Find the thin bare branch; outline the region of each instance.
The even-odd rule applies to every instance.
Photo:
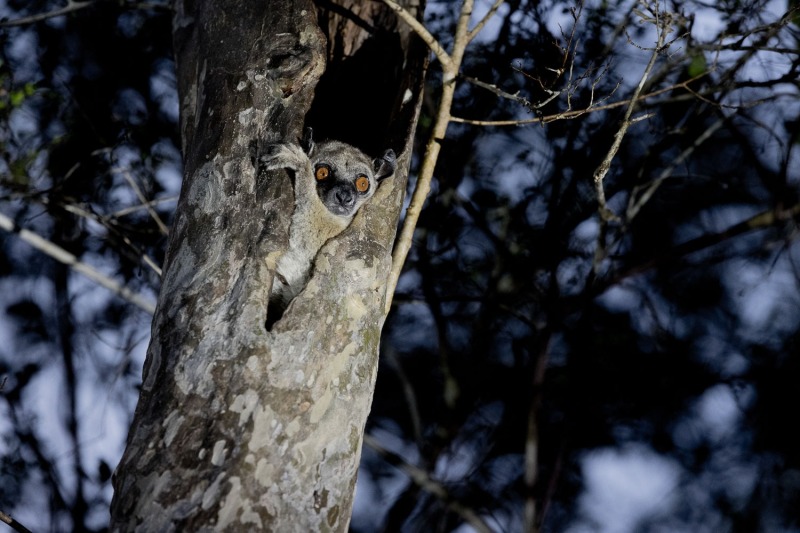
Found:
[[[455,32],[452,52],[447,62],[441,62],[443,74],[442,91],[430,138],[426,146],[417,180],[399,237],[396,242],[392,260],[392,267],[387,279],[385,312],[388,314],[400,274],[412,244],[414,232],[423,206],[429,193],[435,167],[444,137],[451,118],[450,114],[456,87],[456,80],[468,41],[468,26],[473,6],[473,0],[463,0]],[[382,0],[387,3],[392,0]],[[404,16],[403,19],[410,23]]]
[[[656,45],[652,50],[651,56],[629,101],[620,126],[614,136],[614,140],[605,157],[594,173],[593,177],[597,198],[599,212],[602,220],[607,221],[618,218],[607,208],[603,182],[611,166],[611,162],[618,152],[623,139],[632,123],[631,117],[641,94],[659,55],[663,49],[667,33],[667,27],[658,27],[658,39]]]
[[[628,207],[626,211],[626,223],[630,223],[643,207],[650,199],[663,182],[671,176],[675,168],[682,163],[702,144],[724,125],[725,117],[719,119],[705,130],[690,146],[685,149],[665,168],[661,172],[657,178],[645,185],[641,185],[634,188],[631,194]],[[644,188],[644,192],[640,195],[638,193]]]
[[[528,108],[532,108],[534,105],[527,99],[518,95],[518,93],[512,94],[502,90],[495,85],[489,84],[472,77],[464,75],[460,75],[461,78],[470,83],[493,93],[500,97],[514,101]]]
[[[0,522],[6,523],[8,525],[17,532],[22,533],[30,533],[32,532],[9,515],[4,512],[0,511]]]
[[[7,197],[0,196],[0,200],[10,198],[16,198],[38,202],[45,206],[58,208],[72,214],[97,223],[119,238],[149,267],[161,278],[162,270],[158,263],[138,246],[132,242],[128,236],[122,231],[115,219],[121,216],[147,208],[147,205],[138,205],[123,209],[111,215],[101,215],[95,212],[89,207],[84,208],[80,205],[66,202],[52,201],[45,191],[27,191],[23,193],[13,193]],[[168,201],[175,201],[178,197],[167,197],[147,202],[152,205]]]
[[[28,25],[68,14],[90,6],[98,2],[98,0],[67,0],[67,6],[50,11],[12,20],[4,20],[0,21],[0,27],[10,27]],[[167,11],[171,10],[170,6],[166,3],[150,2],[137,2],[129,1],[120,3],[122,7],[138,9],[150,9]]]
[[[670,16],[661,14],[656,6],[653,10],[653,22],[656,26],[658,36],[656,44],[652,49],[651,56],[631,97],[620,125],[614,136],[614,140],[606,155],[594,173],[593,178],[597,201],[600,220],[600,231],[598,232],[597,245],[593,262],[593,272],[597,273],[606,254],[606,239],[609,221],[619,221],[619,218],[607,205],[604,187],[604,181],[614,159],[629,128],[637,119],[632,120],[631,118],[640,96],[659,56],[665,48],[666,38],[670,29]]]
[[[381,0],[390,8],[421,38],[436,56],[444,67],[452,65],[452,60],[450,56],[434,37],[417,18],[403,7],[392,0]]]
[[[9,27],[26,25],[61,16],[90,6],[97,0],[86,0],[82,1],[74,0],[68,0],[67,5],[62,8],[17,19],[0,22],[0,27]]]
[[[110,217],[118,218],[126,216],[129,214],[145,209],[151,208],[163,203],[176,202],[179,198],[176,196],[168,196],[154,199],[145,203],[121,209],[115,212],[111,213]]]
[[[592,293],[597,294],[620,283],[625,279],[645,272],[661,264],[674,261],[699,251],[705,250],[736,237],[750,232],[786,223],[800,216],[800,202],[784,209],[769,209],[756,214],[719,232],[708,233],[664,250],[652,259],[617,272],[607,279],[593,287]]]
[[[467,119],[459,117],[451,117],[452,122],[483,126],[519,126],[540,123],[549,123],[559,120],[563,120],[575,118],[585,114],[608,110],[631,104],[631,99],[629,98],[607,104],[589,106],[579,109],[560,112],[555,114],[527,119],[517,119],[486,121]],[[695,98],[696,91],[689,91],[688,84],[707,75],[707,72],[685,81],[668,86],[638,97],[639,102],[643,102],[651,98],[680,89],[684,89],[690,92],[691,98]],[[714,88],[710,88],[706,92],[712,94],[718,89]],[[678,101],[674,97],[671,101]]]
[[[154,221],[162,234],[166,236],[168,233],[168,229],[165,223],[161,219],[144,195],[140,188],[127,168],[116,167],[111,170],[113,171],[121,173],[133,190],[142,205],[147,209],[148,213]]]
[[[484,16],[468,34],[467,39],[470,43],[476,37],[483,28],[487,22],[491,19],[497,10],[504,2],[504,0],[496,0],[495,2],[489,10]]]
[[[675,168],[682,163],[702,144],[706,141],[725,124],[727,118],[721,117],[704,131],[692,144],[685,149],[665,168],[660,172],[658,177],[647,184],[634,188],[628,202],[628,206],[626,210],[626,223],[630,223],[643,207],[652,197],[665,180],[671,176]],[[706,90],[706,94],[715,94],[717,100],[722,100],[723,96],[718,94],[722,90],[728,94],[738,87],[746,86],[746,82],[726,83],[725,80],[734,80],[734,73],[740,72],[745,63],[762,48],[789,20],[785,16],[777,23],[761,26],[748,32],[748,35],[763,33],[762,37],[756,45],[749,47],[731,47],[744,52],[737,60],[734,65],[723,72],[720,77],[721,81],[720,85]],[[711,100],[695,90],[686,82],[683,88],[695,98],[717,108],[738,110],[753,107],[764,102],[767,98],[758,99],[752,101],[734,105]],[[780,92],[772,92],[770,99],[780,96]]]
[[[541,405],[541,396],[549,359],[551,334],[549,330],[543,333],[546,339],[542,344],[537,356],[532,375],[531,399],[528,408],[528,414],[526,436],[524,451],[524,469],[523,478],[526,490],[526,494],[523,512],[524,525],[523,530],[527,533],[536,533],[537,503],[535,495],[535,489],[539,476],[538,462],[539,458],[539,428],[537,416]]]
[[[447,504],[448,508],[457,514],[478,532],[483,533],[492,533],[492,529],[487,524],[475,511],[454,499],[443,485],[434,479],[424,470],[407,462],[403,458],[380,445],[376,439],[368,434],[364,434],[364,443],[375,451],[391,464],[407,474],[412,481],[418,486]]]
[[[0,213],[0,228],[18,235],[21,239],[40,251],[58,261],[71,267],[72,269],[111,291],[150,314],[154,314],[155,308],[153,303],[134,293],[114,280],[103,274],[87,264],[80,261],[71,253],[33,232],[29,230],[18,227],[13,220]]]
[[[112,225],[107,217],[100,216],[95,213],[86,210],[74,204],[67,204],[62,206],[65,211],[96,222],[115,234],[132,250],[141,258],[143,262],[153,270],[160,278],[162,275],[162,270],[155,260],[145,253],[137,246],[124,234]]]
[[[419,405],[415,391],[413,386],[396,354],[395,350],[388,346],[380,352],[382,356],[386,357],[389,363],[395,371],[401,383],[412,425],[413,434],[418,448],[422,449],[424,444],[422,432],[422,418],[420,414]]]

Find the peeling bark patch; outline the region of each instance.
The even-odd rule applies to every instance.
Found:
[[[327,522],[330,527],[333,528],[337,522],[339,517],[339,505],[334,505],[328,513],[327,518]]]
[[[242,515],[240,519],[240,523],[245,524],[255,524],[260,531],[263,527],[263,524],[261,518],[258,513],[252,510],[250,506],[249,506],[242,511]]]
[[[333,392],[329,386],[319,398],[309,412],[309,418],[312,425],[317,425],[330,406],[333,398]]]
[[[232,477],[229,481],[231,486],[230,489],[225,497],[224,501],[217,514],[217,519],[216,530],[223,530],[235,521],[239,510],[248,503],[241,500],[241,482],[239,477]]]
[[[199,208],[202,213],[209,215],[217,214],[221,200],[221,198],[218,193],[222,190],[222,176],[215,166],[212,162],[206,162],[197,171],[191,183],[187,198],[189,204],[196,208]]]
[[[287,425],[285,433],[290,437],[294,436],[299,430],[300,428],[300,424],[298,420],[294,419]]]
[[[358,294],[350,294],[345,300],[345,308],[348,318],[354,321],[360,321],[365,316],[368,311],[367,307]]]
[[[202,498],[201,508],[204,510],[208,510],[218,501],[220,494],[220,487],[225,475],[224,473],[220,473],[214,481],[205,491]]]
[[[143,496],[142,500],[149,502],[157,502],[159,496],[166,486],[168,487],[172,478],[171,472],[167,471],[160,474],[153,473],[141,479],[141,480],[137,485],[142,492]],[[143,508],[140,504],[139,509]]]
[[[227,451],[225,447],[226,442],[224,440],[220,440],[215,443],[214,448],[212,453],[211,462],[214,466],[221,466],[225,458]]]
[[[242,489],[240,477],[231,477],[229,481],[231,487],[217,515],[217,522],[215,530],[223,530],[236,521],[237,516],[239,517],[238,522],[242,524],[254,524],[258,530],[263,529],[263,523],[261,518],[258,513],[253,510],[252,502],[248,499],[242,497]]]
[[[152,391],[154,383],[162,364],[161,351],[160,346],[156,343],[152,343],[153,347],[150,351],[150,363],[145,365],[143,375],[143,382],[142,386],[143,390],[148,392]]]
[[[339,354],[337,354],[331,362],[331,368],[333,373],[338,375],[344,373],[345,366],[351,356],[357,353],[358,347],[355,342],[351,342],[342,348]]]
[[[277,263],[279,258],[283,255],[283,251],[276,251],[269,253],[266,257],[266,265],[271,271],[275,271],[277,267]]]
[[[239,419],[239,426],[244,425],[249,419],[258,402],[258,395],[254,390],[248,389],[242,394],[236,396],[233,402],[230,406],[230,410],[240,414]]]
[[[253,429],[251,437],[248,443],[248,449],[254,452],[268,445],[271,441],[269,429],[271,428],[277,432],[281,430],[277,424],[275,412],[268,406],[255,409],[253,419]]]
[[[261,366],[258,356],[251,356],[247,358],[246,367],[247,369],[254,373],[260,373]]]
[[[265,458],[259,459],[255,469],[255,478],[262,487],[271,487],[274,483],[273,477],[275,469]]]
[[[181,416],[179,411],[173,410],[167,417],[162,424],[165,429],[163,440],[165,446],[170,446],[179,429],[185,418]]]
[[[254,121],[255,110],[252,108],[248,108],[238,113],[238,121],[241,126],[246,126]]]

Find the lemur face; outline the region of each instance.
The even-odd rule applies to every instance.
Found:
[[[382,157],[371,160],[359,150],[349,145],[336,141],[329,141],[313,146],[310,156],[313,166],[317,193],[324,206],[334,215],[346,218],[352,218],[358,210],[374,193],[380,180],[386,178],[394,172],[397,158],[392,150],[387,150]]]

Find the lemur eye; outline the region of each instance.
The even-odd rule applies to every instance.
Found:
[[[326,179],[330,176],[330,168],[325,165],[321,165],[316,168],[315,173],[315,177],[317,181],[322,181]]]
[[[370,185],[369,179],[365,175],[361,175],[356,179],[355,184],[356,188],[359,192],[364,193],[369,189]]]

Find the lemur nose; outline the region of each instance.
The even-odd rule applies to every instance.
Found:
[[[342,205],[348,205],[346,206],[352,205],[354,200],[354,196],[352,192],[348,189],[340,188],[335,193],[336,200]]]

